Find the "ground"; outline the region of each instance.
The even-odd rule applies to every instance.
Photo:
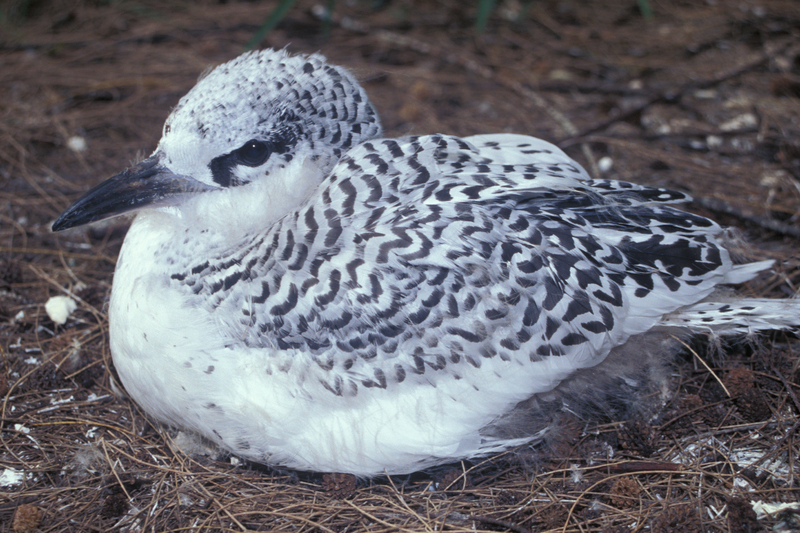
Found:
[[[106,310],[115,259],[127,227],[124,221],[56,236],[48,228],[55,217],[85,190],[155,149],[165,116],[205,69],[239,55],[276,7],[278,2],[200,1],[9,0],[0,6],[0,245],[0,531],[418,531],[711,531],[744,532],[797,527],[797,515],[786,511],[757,519],[750,502],[798,502],[798,350],[797,337],[784,334],[728,346],[722,358],[700,340],[675,367],[675,393],[657,418],[591,426],[565,419],[563,437],[540,448],[417,475],[369,480],[276,471],[217,455],[186,454],[186,439],[167,428],[155,428],[115,383],[107,341]],[[330,23],[324,20],[325,7],[299,0],[257,46],[321,53],[355,72],[381,113],[386,134],[517,132],[553,140],[596,175],[688,191],[695,199],[687,208],[738,229],[743,239],[735,251],[746,259],[776,259],[775,269],[740,289],[751,296],[792,297],[800,282],[800,4],[796,0],[612,1],[497,1],[481,34],[474,26],[480,2],[403,0],[334,2]],[[50,297],[69,294],[79,308],[61,325],[54,323],[43,307]]]

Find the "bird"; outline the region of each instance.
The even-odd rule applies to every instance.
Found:
[[[462,460],[474,459],[543,440],[559,410],[588,415],[621,403],[634,410],[647,380],[663,385],[665,360],[681,339],[694,335],[743,336],[800,325],[800,300],[743,298],[726,287],[745,282],[773,265],[771,261],[738,263],[732,259],[726,230],[712,220],[680,209],[687,193],[592,176],[554,144],[522,134],[484,134],[461,138],[443,134],[385,138],[375,109],[354,75],[317,54],[293,55],[284,50],[250,51],[205,73],[169,114],[153,154],[90,190],[59,216],[51,228],[56,232],[127,213],[135,213],[117,260],[109,306],[109,338],[114,367],[129,396],[153,419],[201,436],[244,460],[303,471],[348,473],[363,477],[409,473]]]

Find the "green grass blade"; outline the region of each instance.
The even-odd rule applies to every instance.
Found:
[[[637,0],[638,6],[641,13],[644,19],[649,20],[653,19],[653,12],[652,7],[649,0]]]
[[[282,20],[290,8],[295,4],[296,0],[282,0],[281,2],[270,14],[267,19],[248,42],[246,46],[246,50],[251,50],[256,47],[261,40]]]
[[[493,9],[495,4],[495,0],[479,0],[476,21],[476,29],[479,34],[482,34],[485,30],[488,18]]]

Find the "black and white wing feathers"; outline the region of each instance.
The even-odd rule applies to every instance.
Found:
[[[434,381],[446,377],[459,378],[463,365],[479,368],[484,360],[496,358],[521,364],[543,362],[543,375],[527,394],[548,390],[575,370],[598,364],[613,346],[658,324],[662,316],[705,298],[733,267],[726,252],[714,239],[721,229],[711,221],[669,206],[686,199],[683,194],[620,182],[590,179],[576,163],[550,144],[527,137],[503,135],[463,139],[438,135],[397,140],[376,140],[363,143],[345,155],[309,202],[231,257],[200,263],[185,273],[201,303],[219,309],[232,338],[253,346],[273,347],[305,354],[331,375],[326,387],[338,395],[356,394],[359,387],[388,387],[408,379]]]

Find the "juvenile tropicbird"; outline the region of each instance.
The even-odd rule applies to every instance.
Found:
[[[245,54],[205,75],[168,116],[160,143],[152,156],[89,191],[54,222],[55,231],[138,210],[118,259],[109,309],[110,343],[115,367],[129,395],[157,420],[199,433],[245,459],[301,469],[369,474],[410,472],[431,465],[492,453],[543,436],[555,402],[577,413],[610,395],[633,401],[632,392],[653,358],[663,357],[664,330],[742,334],[800,324],[798,300],[735,299],[718,295],[717,285],[741,283],[770,266],[769,261],[734,266],[720,239],[721,228],[710,220],[674,208],[688,198],[681,193],[609,180],[595,180],[558,148],[541,140],[521,135],[484,135],[460,139],[445,134],[384,140],[377,116],[363,89],[346,70],[326,64],[321,55],[299,56],[269,50]]]

